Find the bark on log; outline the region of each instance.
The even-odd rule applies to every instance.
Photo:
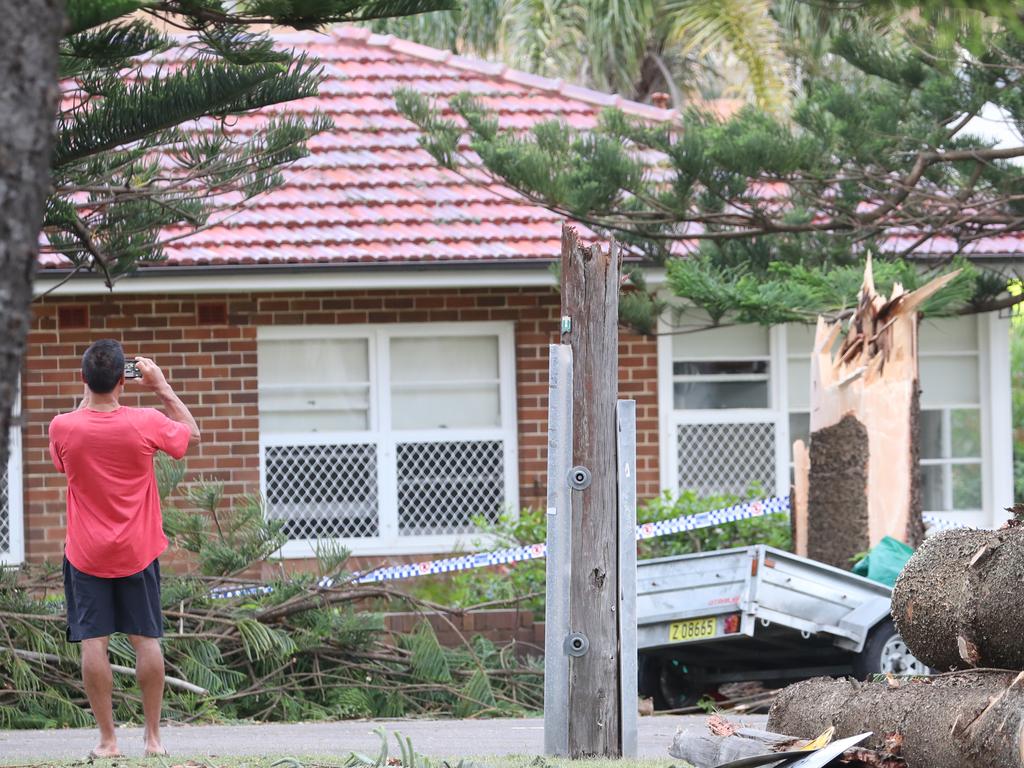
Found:
[[[892,614],[898,631],[915,657],[937,670],[971,666],[1024,669],[1024,610],[1018,591],[1024,582],[1024,527],[1014,525],[997,531],[949,530],[932,537],[911,557],[894,586],[892,601]]]
[[[850,567],[852,557],[890,536],[916,546],[924,536],[917,467],[919,416],[917,342],[918,308],[923,301],[945,286],[954,275],[946,275],[909,294],[897,283],[888,299],[876,293],[869,259],[858,307],[836,352],[832,352],[843,333],[841,323],[819,318],[811,361],[810,466],[795,465],[796,489],[807,488],[806,538],[800,526],[795,529],[797,553],[840,567]]]
[[[870,731],[874,733],[865,746],[876,749],[884,747],[887,738],[898,733],[902,738],[901,754],[909,768],[966,768],[970,766],[998,768],[1021,768],[1024,764],[1024,673],[977,670],[918,680],[901,681],[895,686],[888,683],[861,683],[848,679],[817,678],[790,686],[779,694],[770,711],[767,729],[809,738],[831,726],[836,726],[836,739]]]

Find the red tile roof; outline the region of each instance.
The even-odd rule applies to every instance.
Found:
[[[440,167],[417,145],[418,130],[397,112],[392,94],[403,86],[430,96],[445,97],[470,90],[497,111],[503,126],[525,128],[545,119],[560,118],[579,128],[593,127],[601,110],[609,105],[652,119],[669,119],[676,113],[568,84],[353,27],[339,27],[324,34],[310,32],[279,35],[281,45],[305,50],[321,60],[326,76],[318,97],[263,110],[305,112],[317,109],[334,119],[335,130],[312,138],[308,157],[285,170],[285,186],[261,197],[217,225],[166,246],[169,266],[330,263],[480,262],[547,261],[559,255],[560,217],[526,200],[502,185],[478,185]],[[255,115],[236,119],[233,130],[243,132],[253,129],[265,118]],[[57,254],[41,255],[43,267],[67,267],[67,262]]]

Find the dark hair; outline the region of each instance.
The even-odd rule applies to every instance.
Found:
[[[83,355],[82,362],[82,376],[91,391],[97,394],[105,394],[111,392],[119,382],[124,373],[124,355],[123,350],[119,342],[113,339],[101,339],[91,344]]]

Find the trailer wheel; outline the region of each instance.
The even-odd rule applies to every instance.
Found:
[[[662,665],[664,661],[661,657],[641,652],[638,659],[638,691],[640,696],[652,699],[655,710],[663,710],[669,708],[663,694],[662,694],[660,681],[662,672]]]
[[[853,668],[857,678],[864,679],[872,675],[881,674],[906,675],[927,675],[931,673],[930,668],[914,657],[897,631],[891,619],[886,619],[872,629],[861,653],[854,659]]]
[[[659,679],[659,686],[666,709],[677,709],[696,705],[705,692],[705,684],[706,676],[704,668],[687,665],[676,659],[663,659]]]

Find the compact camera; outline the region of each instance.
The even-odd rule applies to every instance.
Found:
[[[137,379],[142,377],[142,375],[138,368],[135,360],[126,360],[124,367],[124,379]]]

